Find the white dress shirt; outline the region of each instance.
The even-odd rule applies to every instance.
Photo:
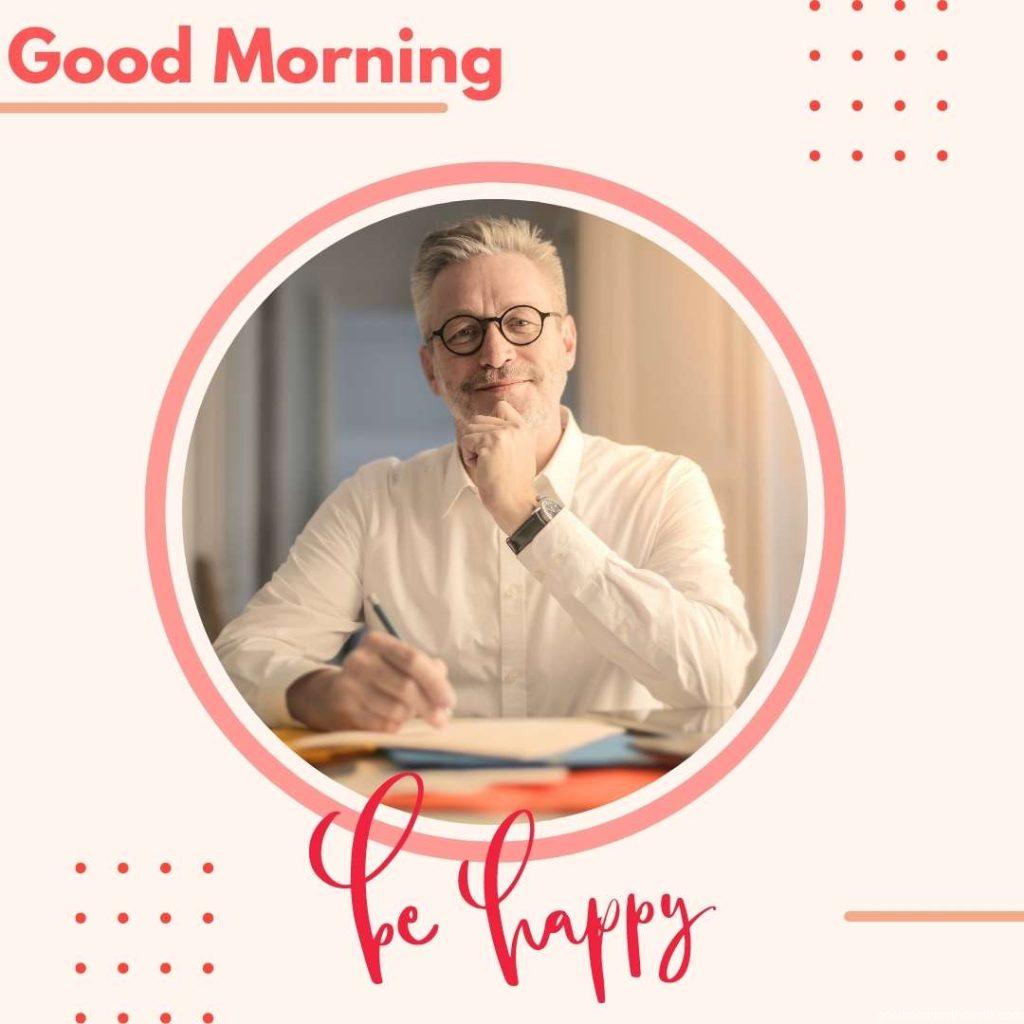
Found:
[[[704,472],[685,458],[582,433],[568,409],[562,406],[563,434],[553,456],[536,480],[537,493],[558,499],[565,507],[516,557],[466,474],[455,443],[401,461],[392,457],[366,464],[326,499],[297,539],[285,563],[216,640],[216,651],[241,693],[269,726],[296,724],[288,713],[284,692],[294,680],[325,665],[363,623],[380,629],[367,595],[375,594],[402,639],[445,660],[457,698],[456,715],[494,717],[565,716],[600,710],[731,705],[740,697],[746,668],[755,650],[741,593],[733,581],[725,552],[722,521]]]

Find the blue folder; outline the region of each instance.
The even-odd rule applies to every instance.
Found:
[[[573,768],[624,767],[663,765],[663,761],[632,747],[629,736],[623,732],[588,743],[550,759],[524,761],[510,758],[397,747],[383,747],[384,752],[401,768],[410,770],[440,768],[492,768],[560,766]]]

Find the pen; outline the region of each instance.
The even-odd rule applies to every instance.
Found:
[[[401,639],[395,628],[379,603],[377,595],[370,593],[369,599],[375,613],[385,628],[388,633],[397,639]]]
[[[374,612],[389,634],[400,640],[401,638],[380,604],[376,593],[370,593],[369,600]],[[448,722],[451,713],[449,708],[438,708],[431,714],[435,716],[430,719],[434,726],[439,728]]]

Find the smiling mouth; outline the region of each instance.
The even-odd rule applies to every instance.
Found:
[[[498,390],[529,382],[522,380],[517,380],[513,381],[502,381],[491,384],[480,386],[474,389],[477,391],[489,391]]]

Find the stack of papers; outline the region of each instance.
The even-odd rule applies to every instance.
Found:
[[[337,750],[341,754],[365,750],[369,747],[463,755],[523,763],[550,763],[567,752],[594,742],[622,734],[623,730],[617,726],[583,718],[489,719],[468,719],[455,719],[440,729],[419,720],[410,721],[396,732],[347,731],[309,734],[288,743],[296,752]]]
[[[663,751],[638,749],[636,738],[619,725],[591,718],[456,719],[439,729],[417,720],[392,733],[348,731],[326,733],[278,732],[291,748],[312,763],[342,765],[343,776],[325,767],[339,782],[369,793],[397,770],[414,771],[424,780],[424,811],[495,815],[526,809],[541,814],[577,813],[616,800],[656,780],[668,768]],[[412,808],[417,788],[409,780],[390,789],[386,802],[396,808]],[[351,770],[345,768],[338,758],[350,758]],[[382,756],[366,761],[368,751]]]

